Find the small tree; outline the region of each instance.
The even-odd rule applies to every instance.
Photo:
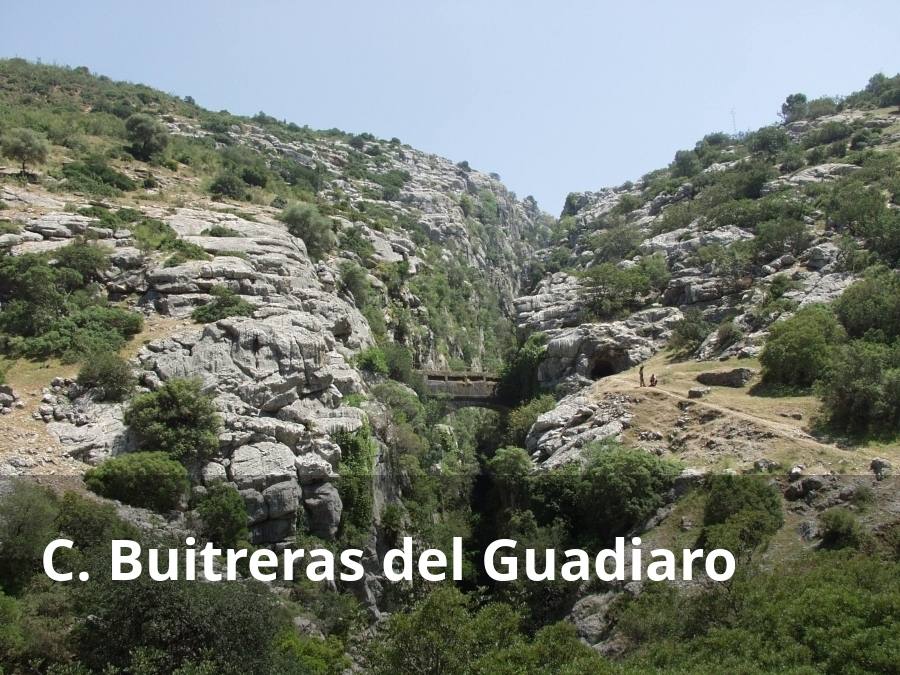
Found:
[[[3,155],[20,163],[22,176],[27,174],[27,165],[42,163],[46,161],[49,151],[49,146],[47,142],[33,131],[25,128],[14,128],[5,134],[0,145]]]
[[[126,121],[126,129],[128,138],[131,143],[129,150],[134,157],[143,161],[147,161],[155,154],[165,149],[168,143],[168,134],[164,126],[151,116],[143,113],[137,113],[130,116]]]
[[[807,114],[808,108],[808,104],[807,97],[801,93],[788,95],[781,107],[781,116],[786,123],[801,119]]]
[[[185,460],[195,458],[203,459],[213,454],[218,448],[218,432],[220,424],[211,396],[202,393],[199,380],[174,379],[168,382],[157,391],[139,395],[133,401],[124,416],[125,423],[135,432],[142,446],[165,452],[175,459]]]
[[[312,204],[299,203],[288,206],[278,218],[287,225],[289,231],[293,236],[301,238],[304,242],[311,258],[319,259],[336,245],[337,240],[333,230],[331,221],[320,213],[317,207]]]
[[[134,386],[134,378],[131,367],[124,359],[112,352],[102,352],[89,355],[82,366],[78,376],[78,384],[83,387],[97,390],[99,400],[110,401],[121,401],[130,393]]]

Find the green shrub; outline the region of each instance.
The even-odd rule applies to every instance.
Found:
[[[788,95],[781,107],[781,116],[787,124],[788,123],[802,119],[806,116],[808,108],[808,103],[806,95],[799,93]]]
[[[112,539],[138,539],[140,535],[137,527],[119,518],[115,506],[107,503],[100,503],[95,499],[83,496],[74,492],[67,492],[57,501],[58,510],[55,524],[61,534],[72,540],[77,548],[83,551],[98,548],[108,550]]]
[[[164,267],[174,267],[185,263],[192,260],[208,260],[210,257],[203,248],[196,244],[180,239],[176,239],[166,246],[166,250],[173,251],[172,255],[165,261]]]
[[[725,349],[737,343],[745,336],[741,329],[734,321],[725,319],[718,327],[716,331],[716,345],[720,351]]]
[[[643,202],[639,196],[625,193],[619,199],[612,212],[621,215],[626,215],[641,207]]]
[[[639,265],[623,269],[612,263],[603,263],[587,270],[584,275],[584,297],[585,309],[589,318],[604,319],[611,319],[639,309],[645,304],[646,297],[652,290],[651,279]]]
[[[143,218],[131,227],[132,234],[139,248],[146,252],[157,250],[162,250],[172,245],[177,239],[177,233],[167,224],[160,220],[152,218]]]
[[[220,237],[240,237],[244,236],[239,232],[229,227],[218,225],[216,225],[203,231],[201,236]]]
[[[691,150],[680,150],[676,152],[671,168],[673,176],[678,177],[690,178],[700,172],[701,166],[696,153]]]
[[[788,220],[767,221],[759,224],[754,242],[758,256],[767,261],[781,256],[788,252],[799,256],[810,244],[812,237],[806,225],[802,221],[786,219]]]
[[[506,442],[508,445],[524,447],[527,434],[531,427],[542,413],[552,410],[557,403],[551,395],[542,395],[510,411],[507,420]]]
[[[242,168],[240,172],[241,180],[247,185],[255,187],[265,187],[268,183],[268,173],[264,167],[256,166],[248,166]]]
[[[806,148],[829,144],[846,139],[852,134],[852,129],[846,124],[842,122],[828,122],[804,134],[802,141],[802,145]]]
[[[671,583],[647,584],[639,597],[628,603],[618,624],[636,648],[623,658],[623,672],[735,673],[804,672],[828,673],[845,672],[891,672],[899,656],[896,642],[885,629],[883,613],[872,609],[899,600],[898,564],[848,553],[824,551],[809,553],[745,575],[736,574],[726,591],[723,584],[712,584],[702,592],[680,591]]]
[[[3,543],[3,553],[0,557],[0,584],[6,592],[16,592],[35,574],[40,571],[43,552],[48,543],[55,538],[55,520],[57,516],[57,500],[52,492],[25,480],[16,480],[11,483],[11,488],[0,496],[0,539]]]
[[[384,354],[388,372],[388,376],[394,380],[406,384],[416,390],[421,390],[422,385],[421,378],[414,372],[413,355],[409,349],[401,344],[391,342],[382,344],[382,349]]]
[[[212,323],[227,318],[237,316],[252,316],[255,306],[227,287],[219,285],[214,287],[210,290],[213,300],[195,309],[192,313],[192,319],[199,323]]]
[[[367,533],[372,524],[374,497],[372,484],[375,456],[377,448],[368,428],[364,428],[352,434],[344,433],[338,435],[336,439],[341,448],[341,459],[339,470],[340,477],[338,487],[343,505],[341,520],[341,533],[351,535]]]
[[[120,401],[126,398],[131,392],[135,384],[135,380],[130,364],[113,352],[101,352],[90,355],[82,365],[78,375],[78,384],[82,387],[97,390],[97,399],[105,401]]]
[[[677,354],[689,355],[695,352],[713,329],[712,325],[704,319],[702,311],[692,308],[685,311],[683,318],[674,325],[669,343],[669,347]]]
[[[349,261],[341,263],[339,269],[341,286],[353,296],[353,300],[357,307],[363,308],[370,303],[371,287],[366,271],[359,265],[354,262]]]
[[[84,283],[91,283],[101,280],[103,273],[110,268],[109,250],[99,246],[87,243],[82,240],[78,240],[73,243],[58,249],[54,254],[58,266],[74,270],[80,274]]]
[[[546,336],[541,333],[534,333],[505,361],[500,377],[496,392],[497,399],[508,406],[513,407],[536,396],[539,390],[539,383],[537,377],[537,370],[546,350]]]
[[[834,98],[828,97],[821,97],[808,102],[806,118],[812,120],[825,116],[835,114],[839,109],[838,103]]]
[[[218,483],[208,487],[207,492],[200,500],[197,506],[197,510],[203,523],[201,531],[204,537],[222,548],[237,548],[248,539],[249,534],[247,526],[248,518],[244,501],[239,492],[229,483]]]
[[[342,230],[339,239],[340,248],[342,251],[354,253],[364,262],[374,254],[375,250],[373,244],[364,235],[361,228],[357,226],[353,226]]]
[[[709,492],[704,511],[704,526],[699,540],[705,548],[724,548],[736,554],[748,554],[765,542],[781,527],[784,521],[781,505],[781,494],[765,478],[751,476],[716,475],[709,478]]]
[[[93,672],[180,673],[196,675],[213,673],[261,675],[276,672],[290,673],[288,664],[275,661],[274,639],[289,625],[274,595],[262,584],[254,582],[201,583],[185,580],[157,582],[145,574],[133,581],[126,582],[110,580],[107,560],[91,573],[91,582],[73,590],[79,615],[92,617],[94,625],[116,626],[115,640],[86,621],[74,622],[70,640],[73,654]]]
[[[388,365],[383,351],[377,347],[372,346],[362,351],[357,355],[356,360],[357,366],[362,370],[375,374],[384,375],[388,375]]]
[[[864,279],[856,282],[844,291],[834,303],[834,310],[849,336],[853,338],[864,338],[868,340],[889,343],[900,336],[900,272],[881,267],[874,269],[867,273]]]
[[[477,217],[484,225],[498,225],[500,222],[500,210],[499,205],[493,192],[486,188],[484,188],[479,191],[477,196],[478,200]]]
[[[84,192],[88,194],[104,197],[114,197],[125,191],[131,191],[137,188],[137,184],[125,175],[110,167],[104,158],[98,156],[94,156],[82,161],[72,162],[63,166],[62,174],[65,179],[65,188],[72,192]]]
[[[616,262],[633,257],[637,253],[639,245],[643,241],[644,236],[640,229],[633,226],[623,225],[604,229],[591,236],[589,245],[594,251],[594,260],[598,262]]]
[[[665,503],[666,494],[678,473],[678,466],[672,462],[661,459],[641,449],[624,448],[614,443],[606,442],[588,447],[588,459],[582,475],[583,487],[579,490],[578,500],[580,521],[579,525],[585,533],[594,533],[600,541],[623,534],[648,518]]]
[[[10,353],[31,358],[44,358],[55,355],[70,363],[93,353],[103,351],[117,351],[127,338],[141,330],[142,318],[140,314],[108,305],[95,287],[86,282],[82,272],[93,278],[106,263],[105,255],[98,255],[100,250],[80,243],[61,249],[63,262],[75,265],[80,269],[69,268],[60,262],[51,266],[47,254],[25,254],[17,256],[0,256],[0,348]]]
[[[893,435],[900,432],[900,341],[895,341],[892,346],[860,340],[855,340],[832,351],[828,369],[820,376],[818,389],[830,422],[835,429],[854,434],[882,434]]]
[[[304,241],[309,256],[316,260],[320,259],[336,246],[336,239],[330,219],[322,215],[314,204],[297,203],[289,206],[279,215],[279,219],[286,224],[290,233]]]
[[[384,173],[370,173],[368,177],[374,182],[378,184],[382,187],[382,199],[389,201],[395,201],[399,199],[401,189],[411,178],[409,171],[392,169]]]
[[[344,645],[336,635],[329,635],[324,638],[298,635],[295,631],[285,630],[280,633],[275,645],[277,660],[284,660],[280,665],[283,671],[277,667],[271,672],[291,672],[295,669],[299,673],[314,675],[342,675],[353,664],[345,652]]]
[[[392,615],[380,640],[372,642],[368,659],[371,670],[375,675],[402,673],[444,673],[448,674],[477,673],[593,673],[607,675],[613,671],[601,657],[581,642],[573,629],[562,622],[543,628],[531,639],[520,630],[521,617],[508,605],[501,603],[489,603],[476,609],[472,601],[453,586],[438,586],[408,612],[399,612]]]
[[[114,457],[87,471],[84,480],[89,489],[102,496],[136,506],[148,508],[162,512],[175,509],[185,495],[189,486],[187,471],[181,463],[172,459],[164,452],[137,452]]]
[[[136,113],[127,119],[125,125],[128,138],[131,144],[129,150],[134,157],[143,161],[147,161],[154,155],[164,150],[168,144],[169,138],[165,127],[148,114]]]
[[[124,421],[137,436],[143,448],[150,448],[167,453],[174,459],[187,460],[207,458],[219,448],[218,435],[220,424],[211,396],[202,393],[199,380],[174,379],[167,382],[157,391],[141,394],[133,399],[124,416]]]
[[[763,369],[763,381],[767,383],[801,387],[808,387],[825,374],[831,362],[833,347],[844,339],[844,331],[829,307],[818,305],[811,305],[802,309],[789,319],[775,323],[772,327],[760,358]]]
[[[790,143],[790,139],[786,132],[781,128],[776,126],[764,127],[753,133],[746,139],[747,145],[751,152],[773,157],[787,148]]]
[[[864,539],[864,534],[861,526],[856,516],[844,507],[833,507],[823,512],[820,518],[822,526],[822,547],[835,549],[851,547],[858,548]]]
[[[210,185],[209,190],[212,195],[217,198],[226,198],[236,200],[244,200],[247,194],[246,189],[246,185],[239,176],[229,172],[223,172],[216,176]]]

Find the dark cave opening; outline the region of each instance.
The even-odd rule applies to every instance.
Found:
[[[612,375],[618,372],[610,361],[605,359],[597,359],[593,363],[589,372],[589,377],[595,380]]]

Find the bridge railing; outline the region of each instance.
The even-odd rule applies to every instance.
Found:
[[[419,372],[426,380],[450,382],[460,381],[485,382],[499,382],[500,376],[494,373],[479,371],[450,371],[420,370]]]

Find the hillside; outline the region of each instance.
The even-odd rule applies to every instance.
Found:
[[[0,354],[0,477],[0,518],[0,614],[11,619],[0,639],[3,672],[122,672],[437,673],[882,671],[896,663],[898,502],[894,469],[900,461],[900,98],[900,77],[874,76],[865,89],[840,100],[788,96],[779,123],[747,134],[710,133],[664,168],[618,187],[570,195],[558,219],[508,190],[497,176],[372,135],[309,129],[259,113],[251,118],[205,110],[195,102],[90,73],[12,59],[0,65]],[[360,547],[364,577],[354,582],[124,583],[52,584],[39,573],[44,541],[64,535],[77,540],[72,561],[94,570],[106,562],[106,541],[123,535],[182,549],[186,537],[246,551]],[[679,584],[540,581],[500,584],[488,578],[478,559],[489,541],[512,536],[524,547],[597,550],[618,537],[640,535],[648,545],[732,549],[741,568],[732,585],[715,585],[705,576]],[[419,551],[465,540],[464,580],[458,584],[390,583],[381,572],[382,558],[405,535]],[[500,380],[488,409],[430,394],[421,371],[487,372]]]

